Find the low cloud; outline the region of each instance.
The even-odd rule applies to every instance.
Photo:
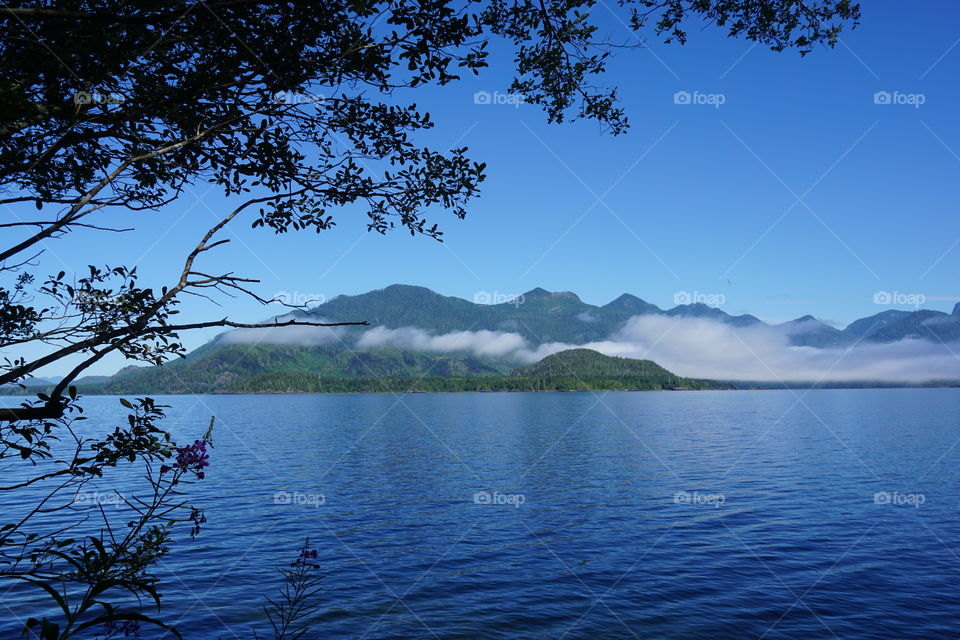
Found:
[[[892,343],[860,343],[850,347],[822,348],[792,346],[787,330],[762,326],[737,328],[714,320],[646,315],[632,318],[609,340],[582,345],[608,355],[651,359],[679,375],[719,379],[769,381],[841,381],[874,380],[909,382],[960,378],[960,358],[948,346],[920,339],[907,339]]]
[[[438,353],[457,352],[468,352],[476,356],[495,357],[511,357],[515,358],[515,354],[528,348],[527,341],[519,334],[500,331],[459,331],[438,335],[431,334],[421,329],[413,327],[390,329],[383,327],[376,327],[363,333],[356,343],[358,350],[386,346]]]
[[[681,376],[732,380],[804,382],[873,380],[896,382],[920,382],[937,379],[960,379],[960,345],[952,347],[920,339],[907,339],[893,343],[860,343],[851,347],[823,348],[792,346],[789,339],[796,327],[758,326],[739,328],[710,319],[643,315],[633,317],[618,331],[605,340],[581,344],[553,343],[533,345],[517,333],[501,331],[460,331],[437,335],[412,327],[393,329],[378,327],[363,333],[355,346],[360,349],[387,346],[437,353],[466,352],[476,356],[505,358],[523,364],[535,362],[550,354],[572,348],[589,348],[608,355],[652,360]]]

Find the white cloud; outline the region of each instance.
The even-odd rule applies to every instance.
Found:
[[[609,355],[652,360],[681,376],[733,380],[804,382],[874,380],[902,382],[920,382],[935,379],[960,379],[960,345],[952,348],[925,340],[909,339],[893,343],[861,343],[853,347],[827,348],[799,347],[790,344],[789,335],[793,329],[762,326],[739,328],[710,319],[641,315],[632,318],[606,340],[582,344],[550,343],[534,346],[517,333],[498,331],[460,331],[437,335],[412,327],[393,329],[378,327],[365,332],[357,342],[357,348],[363,349],[386,345],[429,352],[468,352],[477,356],[503,357],[522,364],[535,362],[550,354],[572,348],[588,348]]]
[[[389,329],[385,327],[376,327],[363,333],[356,343],[357,349],[366,349],[384,346],[388,346],[440,353],[465,351],[477,356],[499,357],[508,356],[528,348],[527,342],[520,334],[498,331],[459,331],[438,335],[434,335],[415,327],[408,327],[396,329]]]
[[[738,328],[708,319],[674,318],[658,315],[632,317],[619,332],[606,341],[582,345],[609,355],[651,359],[677,374],[685,376],[737,380],[778,381],[831,381],[876,380],[918,382],[934,379],[960,379],[960,359],[946,346],[925,340],[909,339],[893,343],[860,343],[852,347],[822,348],[791,346],[786,330],[763,326]]]

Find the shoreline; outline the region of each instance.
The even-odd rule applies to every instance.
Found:
[[[188,395],[195,396],[275,395],[282,396],[305,395],[384,395],[419,394],[452,394],[459,393],[482,394],[531,393],[621,393],[730,391],[734,392],[749,391],[837,390],[956,389],[960,388],[960,382],[948,384],[929,384],[855,383],[807,384],[797,383],[769,385],[732,386],[728,388],[673,388],[651,389],[629,388],[563,389],[459,389],[437,390],[408,389],[398,390],[323,391],[283,390],[234,391],[231,390],[213,391],[158,391],[102,392],[78,390],[78,395],[93,397],[166,396]],[[49,387],[34,391],[22,391],[18,393],[10,393],[0,392],[0,397],[17,398],[35,398],[37,394],[47,392]]]

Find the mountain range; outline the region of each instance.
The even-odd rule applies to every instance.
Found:
[[[563,349],[609,339],[637,316],[705,319],[740,329],[763,328],[781,333],[792,347],[836,348],[862,344],[885,344],[912,338],[943,344],[960,340],[960,303],[951,314],[930,310],[907,311],[890,309],[853,322],[841,330],[808,315],[772,326],[751,315],[733,315],[703,303],[683,304],[665,310],[627,292],[601,307],[585,303],[574,293],[534,289],[501,304],[481,304],[437,293],[419,286],[394,285],[355,296],[339,296],[310,309],[292,311],[280,317],[330,322],[368,321],[370,326],[315,330],[307,335],[298,328],[228,331],[179,360],[160,367],[127,367],[111,377],[88,377],[76,381],[83,390],[113,393],[203,392],[251,390],[249,381],[261,376],[300,372],[325,379],[390,378],[462,378],[506,375],[562,348],[541,352],[536,349],[561,344]],[[513,340],[530,351],[522,362],[508,349],[487,348],[483,345],[462,349],[458,340],[479,337],[492,344]]]
[[[585,303],[572,292],[550,292],[539,287],[501,304],[478,304],[454,297],[440,295],[427,288],[400,284],[354,296],[339,296],[308,311],[292,314],[299,317],[319,316],[331,321],[368,320],[372,325],[396,328],[414,326],[440,334],[455,331],[493,330],[518,333],[535,344],[558,342],[577,344],[606,339],[633,316],[655,314],[676,317],[713,319],[735,327],[774,326],[789,334],[792,345],[819,347],[845,346],[859,342],[893,342],[907,338],[925,338],[945,343],[960,340],[960,302],[955,306],[952,314],[931,310],[908,311],[891,309],[854,321],[842,330],[808,315],[776,325],[769,325],[753,315],[730,315],[719,308],[702,303],[683,304],[664,309],[626,292],[605,305],[597,306]]]

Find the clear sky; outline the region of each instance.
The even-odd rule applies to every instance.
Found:
[[[960,188],[960,3],[945,0],[917,3],[875,0],[863,3],[863,22],[833,50],[817,50],[803,59],[795,52],[776,53],[709,28],[691,28],[688,45],[660,44],[651,33],[645,49],[619,51],[609,66],[608,82],[618,86],[633,128],[619,138],[601,133],[594,122],[548,125],[537,107],[521,104],[476,104],[475,92],[505,92],[510,80],[508,51],[496,50],[491,70],[447,87],[407,92],[439,125],[424,138],[439,147],[468,146],[473,159],[488,162],[488,179],[465,221],[437,211],[432,217],[446,233],[444,244],[398,232],[383,237],[365,232],[365,216],[349,209],[335,215],[339,225],[329,232],[275,236],[241,221],[228,234],[235,241],[206,257],[208,270],[229,269],[263,280],[259,290],[267,297],[283,292],[316,298],[359,293],[397,283],[422,285],[444,294],[471,299],[479,292],[515,294],[537,287],[573,291],[588,303],[603,304],[627,291],[667,309],[678,291],[723,294],[727,313],[751,313],[771,322],[812,314],[838,326],[891,307],[874,304],[875,292],[923,294],[927,308],[949,311],[960,298],[960,218],[957,214]],[[48,243],[50,268],[83,269],[88,263],[138,264],[145,281],[158,285],[174,280],[185,252],[228,203],[201,183],[163,212],[138,215],[138,231],[122,235],[86,232]],[[241,321],[260,320],[274,312],[247,301],[226,301],[221,310],[200,300],[187,300],[183,320],[228,316]],[[595,8],[611,37],[628,43],[633,36],[602,3]],[[113,359],[92,373],[111,373],[123,363]],[[203,332],[187,339],[195,347],[213,335]]]

